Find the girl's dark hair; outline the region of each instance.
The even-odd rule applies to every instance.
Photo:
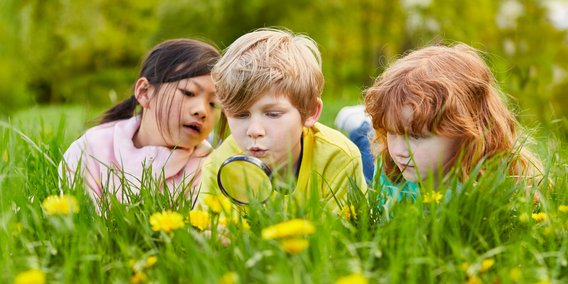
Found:
[[[174,82],[185,79],[210,74],[212,66],[218,59],[220,55],[218,49],[211,45],[201,41],[189,39],[174,39],[162,42],[153,48],[148,54],[143,62],[138,78],[145,77],[151,85],[158,87],[164,83]],[[138,103],[134,95],[116,105],[104,113],[98,124],[102,124],[113,121],[131,118],[135,113]]]

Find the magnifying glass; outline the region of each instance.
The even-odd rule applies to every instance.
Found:
[[[235,155],[225,160],[219,169],[217,176],[217,183],[222,193],[234,203],[240,205],[246,205],[252,202],[259,203],[266,203],[274,191],[272,170],[263,161],[255,157],[243,155]]]

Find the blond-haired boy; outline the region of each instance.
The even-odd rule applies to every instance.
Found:
[[[230,45],[223,56],[214,67],[212,73],[215,83],[217,94],[227,118],[231,134],[211,156],[209,161],[204,164],[199,198],[200,202],[206,194],[221,194],[217,182],[217,173],[224,160],[236,154],[244,154],[257,157],[267,164],[281,176],[292,175],[296,180],[296,187],[292,195],[298,197],[304,196],[309,190],[317,188],[320,196],[328,206],[335,208],[346,203],[350,178],[364,193],[366,189],[360,153],[356,146],[340,132],[317,122],[320,116],[323,105],[321,98],[324,80],[321,68],[321,56],[316,43],[309,37],[278,29],[259,29],[242,36]]]

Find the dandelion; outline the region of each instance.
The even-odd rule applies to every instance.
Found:
[[[554,228],[549,226],[549,227],[544,228],[543,233],[546,236],[548,236],[554,233]]]
[[[559,211],[563,213],[568,213],[568,205],[560,205],[559,207]]]
[[[46,276],[44,272],[38,269],[32,269],[21,273],[16,276],[14,283],[17,284],[44,284],[46,281]]]
[[[479,277],[475,276],[470,276],[467,281],[466,283],[469,284],[482,284],[483,282]]]
[[[438,203],[440,202],[442,198],[442,194],[439,192],[429,192],[425,194],[423,198],[423,203],[429,203],[434,202]]]
[[[336,282],[336,284],[368,284],[370,280],[363,275],[359,273],[355,273],[350,275],[339,278]]]
[[[357,215],[355,209],[353,205],[349,205],[351,206],[345,206],[342,208],[342,212],[343,214],[345,219],[349,221],[352,219],[357,219]]]
[[[147,279],[147,278],[146,274],[142,271],[135,271],[133,275],[131,276],[130,281],[131,284],[137,284],[145,282]]]
[[[519,219],[520,221],[525,223],[529,221],[529,217],[527,213],[522,213],[519,217]]]
[[[146,262],[144,266],[144,268],[147,268],[145,269],[152,267],[156,262],[157,264],[158,257],[156,256],[149,256],[146,260]]]
[[[167,211],[157,212],[151,215],[150,220],[149,219],[153,231],[161,231],[169,233],[184,226],[183,217],[180,213],[169,210]]]
[[[208,208],[214,213],[218,214],[224,212],[229,212],[231,208],[231,203],[228,199],[221,196],[215,195],[206,195],[204,199],[204,201]]]
[[[190,222],[192,226],[197,228],[203,231],[209,227],[211,221],[210,216],[207,212],[202,211],[198,210],[194,210],[190,211],[189,216]]]
[[[219,219],[219,225],[224,226],[226,226],[225,227],[229,225],[229,223],[232,223],[240,225],[242,229],[249,230],[250,228],[250,226],[246,220],[242,219],[240,219],[236,216],[235,216],[231,219],[224,217],[226,216],[221,216]]]
[[[480,271],[482,273],[487,271],[495,264],[495,260],[493,258],[489,258],[482,261]]]
[[[53,195],[48,197],[43,201],[42,205],[47,215],[67,215],[79,212],[79,208],[77,200],[73,196],[67,195]]]
[[[533,213],[532,215],[532,219],[538,222],[545,222],[548,218],[547,214],[543,212],[539,212],[541,213]]]
[[[305,239],[297,238],[293,238],[295,239],[286,239],[281,241],[280,244],[281,248],[286,252],[290,254],[297,254],[302,252],[306,249],[307,249],[309,245],[309,241]]]
[[[309,220],[301,219],[294,219],[287,221],[270,226],[263,229],[261,233],[263,239],[267,240],[281,238],[285,238],[306,235],[311,234],[315,232],[315,228],[313,224]]]
[[[239,275],[234,272],[227,272],[220,278],[219,283],[220,284],[234,284],[239,282]]]
[[[509,274],[512,281],[519,282],[521,279],[523,274],[521,269],[516,267],[514,268],[512,268]]]

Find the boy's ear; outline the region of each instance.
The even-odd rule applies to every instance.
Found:
[[[150,100],[151,94],[150,90],[151,86],[149,82],[146,77],[140,77],[136,82],[134,88],[134,95],[137,100],[142,107],[144,108],[148,108]]]
[[[316,109],[313,111],[311,115],[307,117],[304,123],[304,126],[307,127],[313,127],[315,124],[319,119],[320,118],[323,107],[323,102],[320,97],[319,99],[318,97],[317,102]]]

